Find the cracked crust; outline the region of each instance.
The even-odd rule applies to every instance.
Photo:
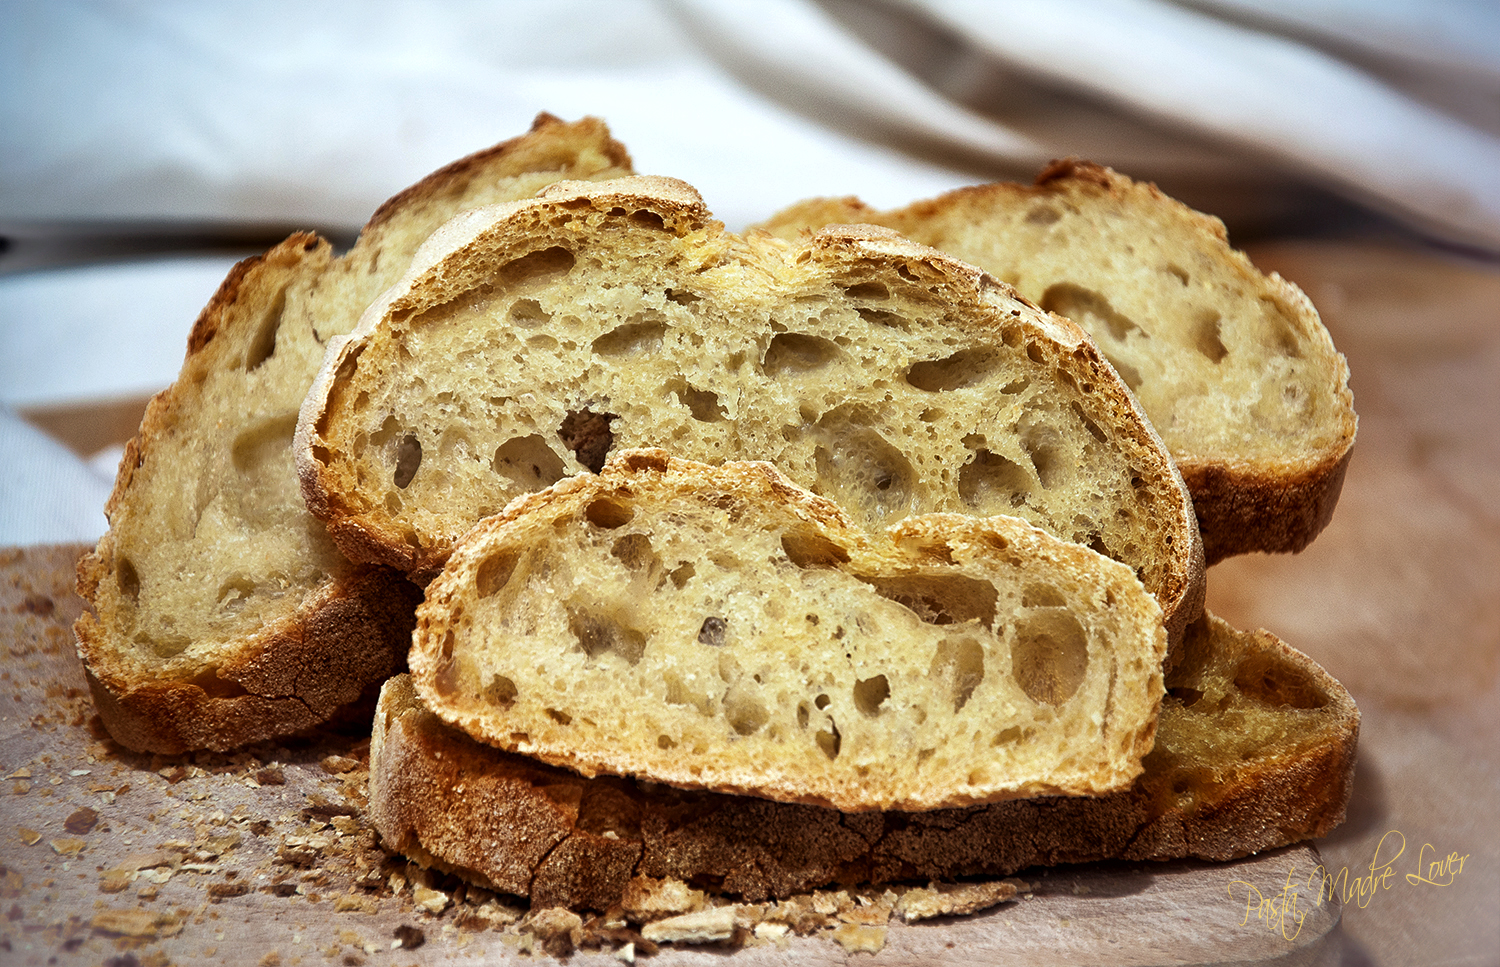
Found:
[[[529,133],[452,163],[390,200],[377,211],[348,255],[337,259],[327,241],[303,232],[233,268],[192,327],[181,373],[173,386],[154,397],[122,460],[106,510],[112,528],[78,564],[78,591],[92,609],[75,625],[79,648],[101,716],[120,743],[138,751],[172,753],[200,747],[220,750],[304,730],[332,716],[402,667],[419,592],[395,571],[346,561],[302,503],[289,450],[297,413],[330,338],[353,327],[361,311],[400,275],[422,241],[460,209],[525,196],[560,178],[616,177],[630,170],[625,151],[595,118],[570,123],[542,114]]]
[[[1103,860],[1230,859],[1326,834],[1342,821],[1349,796],[1360,718],[1347,692],[1315,663],[1266,632],[1242,633],[1207,615],[1189,629],[1185,659],[1168,678],[1169,696],[1146,772],[1131,790],[1099,797],[1042,798],[920,813],[845,813],[814,806],[680,790],[606,777],[588,779],[489,748],[446,726],[422,705],[409,678],[398,675],[383,689],[372,738],[370,818],[388,848],[505,892],[530,897],[533,905],[605,909],[618,901],[631,876],[672,877],[754,902],[831,884],[880,883],[908,879],[1006,875],[1031,866]],[[1251,726],[1228,721],[1237,714]]]

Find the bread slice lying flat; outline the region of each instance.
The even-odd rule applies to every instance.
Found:
[[[178,381],[151,401],[138,434],[127,448],[107,509],[111,529],[79,566],[79,590],[93,609],[76,624],[80,651],[101,716],[116,740],[133,749],[167,753],[196,748],[225,749],[315,726],[402,666],[419,591],[395,571],[347,562],[302,502],[290,450],[297,412],[317,370],[328,338],[351,330],[363,310],[402,273],[422,240],[460,209],[532,194],[550,180],[628,173],[626,154],[597,120],[567,124],[543,115],[529,134],[449,165],[386,203],[369,222],[350,254],[336,259],[328,242],[305,233],[235,267],[196,322]]]
[[[1132,789],[1099,797],[1040,798],[929,812],[845,813],[818,807],[675,789],[608,777],[589,779],[481,744],[445,724],[423,705],[408,676],[393,678],[382,692],[371,748],[370,817],[387,848],[500,891],[530,897],[533,906],[606,909],[617,902],[633,876],[672,877],[753,901],[785,897],[833,883],[852,884],[979,875],[1003,876],[1030,866],[1102,860],[1230,859],[1326,834],[1342,821],[1348,800],[1359,727],[1359,713],[1346,691],[1311,660],[1265,632],[1245,633],[1207,615],[1188,629],[1185,658],[1170,675],[1154,749]]]
[[[1163,444],[1118,377],[1078,327],[1038,310],[977,269],[879,229],[829,230],[794,248],[763,235],[747,240],[722,231],[690,186],[665,178],[636,178],[610,183],[553,185],[532,200],[465,214],[435,234],[407,274],[346,339],[333,342],[299,421],[296,456],[308,505],[349,557],[428,575],[441,566],[459,536],[517,496],[601,467],[612,449],[657,446],[699,461],[767,460],[803,487],[838,503],[861,525],[876,531],[911,514],[934,512],[1017,515],[1061,538],[1094,547],[1134,568],[1162,605],[1173,634],[1202,609],[1202,553],[1189,497]]]
[[[1228,243],[1223,224],[1102,166],[1070,160],[1049,165],[1031,186],[1000,183],[967,188],[891,211],[877,211],[852,198],[809,200],[777,214],[761,227],[789,240],[829,224],[864,223],[885,226],[982,268],[1015,286],[1020,294],[1084,327],[1130,385],[1176,459],[1193,497],[1209,564],[1236,553],[1299,551],[1327,524],[1337,500],[1357,429],[1346,366],[1304,293],[1274,273],[1266,277]]]
[[[802,490],[765,462],[704,465],[644,449],[620,451],[598,474],[579,475],[518,501],[462,538],[419,609],[409,667],[426,704],[447,721],[492,745],[591,775],[602,772],[848,810],[925,809],[1043,794],[1095,795],[1125,787],[1138,774],[1156,727],[1167,644],[1159,607],[1128,567],[1011,518],[928,515],[906,518],[883,535],[865,535],[836,505]]]

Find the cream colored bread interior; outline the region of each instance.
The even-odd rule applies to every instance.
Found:
[[[659,197],[632,183],[552,197],[492,215],[492,223],[460,239],[325,363],[323,393],[310,396],[303,418],[308,501],[330,519],[346,551],[418,569],[439,564],[458,535],[517,496],[600,466],[614,449],[656,445],[695,460],[764,459],[874,529],[915,513],[1011,514],[1130,564],[1171,612],[1192,597],[1197,536],[1184,490],[1157,436],[1081,333],[981,278],[974,270],[892,236],[830,233],[797,250],[763,237],[746,241],[722,232],[692,195]]]
[[[1023,296],[1084,326],[1135,393],[1169,447],[1179,459],[1224,464],[1253,461],[1290,467],[1327,459],[1326,454],[1353,442],[1353,414],[1345,365],[1313,307],[1299,289],[1274,274],[1267,277],[1227,244],[1222,224],[1164,196],[1156,189],[1092,165],[1078,164],[1065,175],[1035,186],[1000,184],[977,187],[891,211],[875,211],[850,200],[807,202],[777,215],[764,227],[786,238],[831,223],[862,222],[886,226],[978,266],[1015,286]]]
[[[302,234],[237,270],[198,322],[182,373],[174,386],[156,400],[122,472],[109,508],[111,530],[81,570],[81,586],[98,615],[85,617],[86,661],[111,687],[122,691],[160,681],[187,681],[215,694],[236,690],[217,673],[252,658],[279,633],[301,640],[310,631],[287,625],[316,611],[352,569],[301,499],[291,447],[299,409],[332,337],[348,332],[375,298],[399,278],[424,239],[459,210],[532,195],[543,185],[564,177],[618,176],[626,171],[602,124],[541,119],[532,134],[461,162],[396,198],[377,214],[349,255],[335,259],[327,242]]]
[[[945,515],[910,518],[887,535],[867,540],[834,505],[798,490],[766,464],[705,465],[669,459],[659,451],[626,451],[599,476],[581,476],[520,504],[466,538],[421,605],[411,664],[425,698],[436,712],[487,741],[591,774],[600,771],[855,809],[920,809],[1037,794],[1098,794],[1133,780],[1154,733],[1166,644],[1159,608],[1128,568],[1014,520]]]

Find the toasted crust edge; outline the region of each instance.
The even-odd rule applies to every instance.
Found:
[[[109,644],[94,614],[86,611],[74,625],[77,646],[96,709],[111,735],[123,746],[139,752],[175,754],[197,749],[226,751],[252,743],[303,731],[326,721],[393,674],[403,670],[420,591],[396,572],[382,568],[362,568],[341,579],[330,581],[292,615],[261,630],[235,658],[199,680],[132,678],[99,657]]]
[[[1253,776],[1230,787],[1211,808],[1191,817],[1178,810],[1157,811],[1141,788],[1096,798],[1044,798],[925,813],[843,813],[819,807],[705,793],[687,793],[610,778],[588,779],[487,747],[446,726],[422,705],[409,678],[397,676],[383,689],[372,740],[370,818],[387,848],[436,864],[480,884],[530,898],[533,905],[604,909],[618,900],[632,876],[677,877],[755,902],[838,883],[1006,874],[1031,866],[1103,860],[1230,859],[1326,834],[1342,821],[1350,792],[1359,728],[1359,712],[1343,687],[1310,659],[1266,632],[1239,633],[1214,616],[1205,615],[1213,634],[1230,636],[1236,648],[1271,656],[1277,663],[1307,677],[1328,695],[1339,734],[1273,774]]]

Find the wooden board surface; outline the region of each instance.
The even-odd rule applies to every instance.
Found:
[[[433,897],[414,888],[422,875],[380,849],[364,818],[368,736],[336,733],[231,755],[149,756],[126,753],[105,738],[92,708],[68,628],[82,606],[70,591],[77,546],[0,551],[0,641],[5,649],[0,693],[0,882],[6,918],[0,921],[0,964],[80,964],[200,961],[240,964],[391,964],[525,961],[506,904],[437,879],[439,912],[420,906]],[[739,947],[663,947],[653,964],[1016,964],[1337,964],[1340,901],[1325,902],[1306,882],[1322,861],[1314,849],[1299,845],[1235,863],[1093,864],[1024,873],[1030,894],[977,915],[871,930],[855,927]],[[574,963],[620,963],[613,951],[579,950]],[[421,934],[420,948],[391,947],[395,939]],[[846,949],[839,937],[854,947],[879,946],[874,954]]]

